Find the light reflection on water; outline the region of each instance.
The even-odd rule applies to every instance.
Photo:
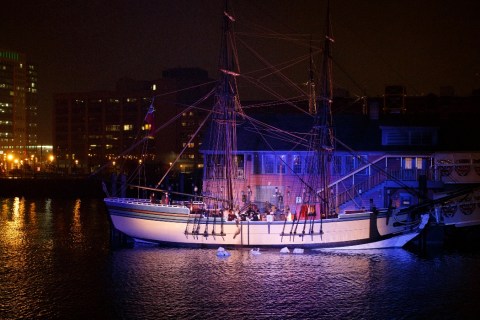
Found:
[[[282,255],[276,250],[263,250],[261,255],[253,256],[246,250],[232,250],[229,258],[218,258],[214,249],[172,249],[138,244],[135,248],[110,249],[108,220],[102,200],[81,199],[74,200],[13,198],[0,200],[0,318],[107,319],[187,319],[208,318],[249,319],[368,319],[467,318],[480,314],[477,299],[480,295],[479,252],[444,252],[427,256],[401,249],[393,250],[308,252],[302,255]]]

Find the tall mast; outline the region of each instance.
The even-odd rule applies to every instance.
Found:
[[[321,204],[321,211],[328,216],[331,212],[331,199],[330,190],[327,189],[330,182],[330,169],[332,161],[332,157],[334,146],[333,119],[332,114],[333,91],[332,76],[332,66],[331,45],[334,41],[331,27],[330,14],[330,0],[327,4],[326,33],[324,41],[324,46],[321,81],[322,86],[321,97],[322,107],[320,111],[317,115],[320,125],[320,142],[321,164],[323,168],[322,172],[323,176],[320,187],[324,190],[323,197]]]
[[[226,200],[225,206],[232,209],[234,200],[234,178],[237,173],[237,164],[234,158],[236,154],[236,113],[240,108],[239,100],[237,94],[237,87],[236,78],[239,74],[233,31],[233,23],[235,19],[229,11],[228,4],[228,0],[226,0],[222,28],[221,50],[219,60],[219,80],[215,96],[215,103],[213,117],[213,127],[212,136],[214,151],[213,159],[216,169],[215,178],[218,179],[217,190],[211,190],[217,192],[220,197]]]
[[[324,41],[323,55],[320,78],[320,95],[316,97],[317,100],[315,112],[313,113],[314,119],[314,124],[311,131],[310,148],[312,153],[307,164],[309,173],[307,197],[306,201],[311,202],[319,202],[320,214],[327,216],[332,213],[331,196],[328,187],[330,180],[330,169],[334,145],[332,110],[332,103],[333,97],[331,76],[332,72],[331,45],[333,42],[330,20],[330,4],[328,1],[327,6],[326,33]]]
[[[316,88],[314,75],[313,60],[313,56],[312,52],[311,39],[310,41],[310,51],[309,72],[309,80],[307,86],[308,84],[309,94],[309,113],[313,115],[317,113]]]

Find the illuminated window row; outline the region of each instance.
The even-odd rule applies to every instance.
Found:
[[[120,131],[120,125],[107,125],[106,127],[106,131],[108,132],[115,131],[113,132]]]
[[[3,58],[15,60],[19,60],[19,54],[14,52],[4,51],[0,51],[0,58]]]
[[[188,143],[188,149],[189,148],[194,148],[195,144],[196,143],[190,142],[192,143]],[[187,143],[186,143],[181,144],[183,145],[184,148],[187,144]]]

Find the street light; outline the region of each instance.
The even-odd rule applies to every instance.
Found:
[[[53,163],[55,159],[55,156],[52,154],[50,154],[48,158],[48,159],[50,162],[51,163],[47,164],[47,168],[49,171],[50,169],[52,173],[54,171],[53,168]]]

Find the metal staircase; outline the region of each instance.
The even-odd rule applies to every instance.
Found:
[[[417,184],[419,175],[428,175],[428,169],[421,170],[417,169],[405,169],[400,166],[389,166],[389,160],[407,156],[404,155],[383,155],[374,161],[366,164],[347,174],[338,179],[328,186],[334,196],[335,202],[335,206],[342,209],[355,209],[370,208],[372,205],[378,208],[386,207],[384,191],[385,182],[390,181],[397,181],[398,185],[401,183],[407,183],[412,186]],[[422,157],[431,157],[424,154]],[[415,155],[414,157],[419,157],[419,155]]]

